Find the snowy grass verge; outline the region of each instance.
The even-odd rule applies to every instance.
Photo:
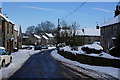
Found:
[[[56,60],[69,64],[73,65],[84,68],[89,69],[95,70],[96,71],[105,73],[110,75],[116,78],[120,79],[119,75],[120,73],[120,68],[109,67],[97,66],[93,66],[85,64],[82,64],[76,61],[73,61],[65,58],[57,53],[57,50],[55,50],[51,52],[51,56],[55,58]]]

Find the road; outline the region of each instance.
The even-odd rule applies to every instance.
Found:
[[[21,80],[26,79],[37,79],[48,78],[63,79],[61,80],[65,79],[65,80],[69,78],[73,78],[72,77],[70,77],[74,75],[63,65],[59,62],[55,60],[55,59],[50,56],[50,54],[52,50],[48,50],[40,52],[39,53],[34,55],[29,58],[21,68],[10,77],[10,80],[18,78],[16,79],[23,79]]]

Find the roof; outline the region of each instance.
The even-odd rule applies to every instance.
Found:
[[[100,36],[100,29],[90,28],[84,28],[84,32],[83,30],[84,35],[89,36]]]
[[[34,37],[39,38],[37,39],[41,39],[41,37],[35,34],[34,33]]]
[[[83,36],[100,36],[100,29],[88,28],[83,28],[85,29],[77,30],[76,29],[76,34],[74,35]]]
[[[0,12],[0,16],[4,18],[6,21],[11,23],[14,24],[12,21],[7,18],[2,14]]]
[[[19,27],[15,25],[14,28],[14,30],[19,31]]]
[[[112,25],[120,22],[120,13],[119,15],[110,20],[105,23],[106,24],[101,25],[101,27]]]
[[[76,30],[75,36],[76,35],[84,35],[83,31],[81,30]]]
[[[48,39],[45,35],[41,36],[45,39]]]
[[[45,34],[49,37],[55,37],[51,34],[53,33],[47,33]]]

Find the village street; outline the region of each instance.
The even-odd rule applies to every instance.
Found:
[[[26,78],[30,79],[35,78],[33,79],[44,78],[60,78],[58,79],[62,78],[62,79],[63,80],[63,78],[67,78],[71,78],[71,76],[75,75],[73,74],[64,67],[66,66],[61,65],[61,63],[57,61],[53,58],[50,56],[50,54],[52,50],[47,50],[45,51],[39,52],[38,54],[31,56],[21,68],[15,73],[13,74],[15,75],[11,76],[10,80],[15,78],[19,79],[20,78],[26,79]]]
[[[120,80],[120,1],[114,2],[91,2],[87,1],[73,2],[59,2],[44,2],[46,3],[40,2],[22,2],[18,0],[18,2],[13,2],[9,3],[9,2],[0,1],[0,80],[24,80],[28,79],[32,80],[51,79],[49,80],[57,79],[64,80],[68,79],[73,80],[81,80],[85,79],[90,80]]]

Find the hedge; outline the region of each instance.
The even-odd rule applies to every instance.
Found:
[[[97,66],[108,66],[118,68],[120,68],[120,60],[116,59],[110,59],[101,57],[89,56],[82,54],[73,54],[70,52],[62,51],[58,51],[58,53],[62,56],[71,60],[80,62],[80,63],[92,65]]]

